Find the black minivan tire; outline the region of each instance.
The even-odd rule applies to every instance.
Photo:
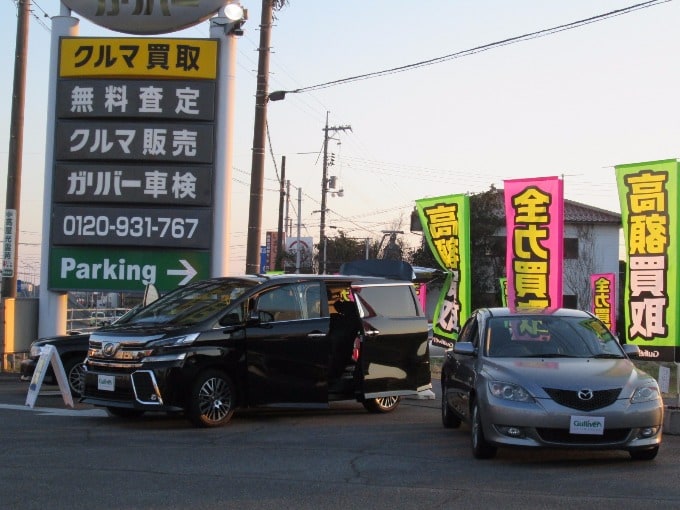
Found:
[[[193,425],[197,427],[217,427],[227,424],[233,415],[236,404],[236,394],[235,387],[230,377],[222,371],[211,369],[201,372],[195,380],[190,391],[186,415]]]
[[[483,427],[478,405],[476,401],[472,405],[471,434],[471,443],[473,456],[478,459],[490,459],[495,457],[497,451],[496,447],[487,442],[484,436]]]
[[[73,397],[81,397],[84,389],[84,359],[76,356],[71,357],[63,360],[63,365],[66,376],[66,379],[70,390]]]
[[[365,399],[362,403],[366,410],[372,413],[388,413],[393,411],[400,405],[401,397],[397,396],[388,396],[390,397],[385,397]]]

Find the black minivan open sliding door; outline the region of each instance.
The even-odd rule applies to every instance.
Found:
[[[397,395],[406,395],[430,388],[431,376],[429,361],[428,330],[427,320],[419,307],[413,286],[387,283],[355,286],[353,291],[362,316],[363,332],[360,360],[363,396],[369,398]]]

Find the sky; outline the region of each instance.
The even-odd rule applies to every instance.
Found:
[[[327,114],[330,126],[351,126],[351,131],[337,131],[328,145],[336,163],[328,171],[342,183],[343,197],[328,195],[327,236],[341,229],[347,237],[380,239],[382,230],[404,230],[403,242],[414,247],[422,238],[409,232],[409,217],[417,199],[451,194],[484,192],[492,185],[502,189],[504,179],[555,176],[564,178],[565,198],[619,213],[614,165],[677,158],[680,152],[679,52],[680,0],[671,0],[583,26],[396,73],[293,94],[268,105],[269,145],[266,150],[262,232],[277,230],[281,157],[286,155],[286,178],[291,184],[290,216],[294,226],[300,217],[303,236],[319,238],[323,134]],[[359,75],[406,66],[603,14],[640,3],[635,0],[512,0],[421,0],[417,2],[386,0],[291,0],[277,15],[272,31],[269,90],[295,90]],[[51,24],[49,17],[60,13],[58,0],[35,0],[29,32],[19,245],[19,277],[38,283],[40,257],[47,91]],[[249,18],[238,41],[233,186],[229,272],[234,275],[245,272],[248,214],[261,0],[241,0]],[[0,66],[6,73],[0,84],[0,203],[4,214],[16,27],[15,0],[0,0]],[[83,36],[116,37],[120,35],[82,20],[79,33]],[[204,23],[163,37],[209,37],[209,23]],[[297,189],[301,189],[302,203],[298,209]]]

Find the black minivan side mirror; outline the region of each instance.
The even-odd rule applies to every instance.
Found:
[[[260,310],[261,311],[253,310],[250,314],[248,320],[249,325],[253,325],[264,324],[274,322],[274,316],[271,312]]]
[[[230,313],[222,317],[219,322],[221,326],[233,326],[241,324],[241,319],[239,313]]]

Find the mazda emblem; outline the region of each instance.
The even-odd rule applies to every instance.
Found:
[[[112,357],[115,353],[117,349],[117,345],[113,343],[107,343],[103,346],[102,350],[103,354],[107,357]]]
[[[589,389],[583,389],[579,391],[578,392],[578,398],[581,400],[587,401],[592,399],[593,397],[593,391]]]

